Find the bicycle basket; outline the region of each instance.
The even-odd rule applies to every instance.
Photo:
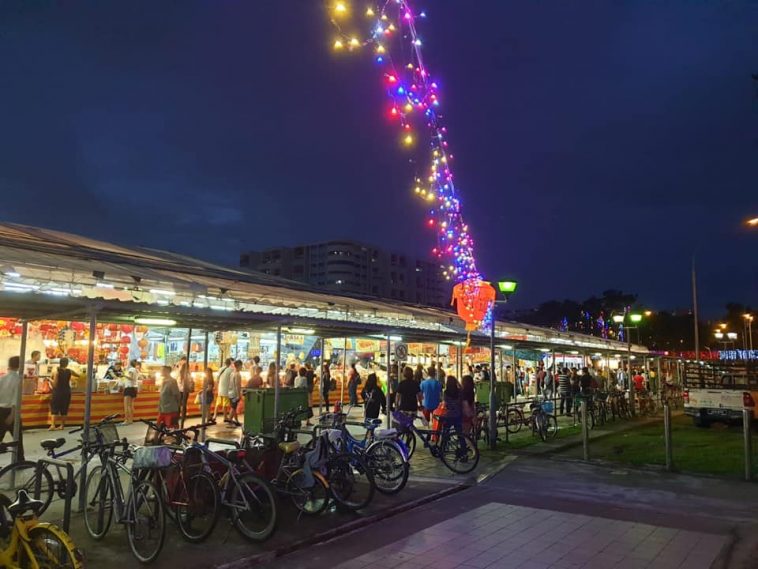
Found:
[[[552,401],[546,401],[542,403],[542,408],[544,412],[548,414],[552,414],[554,410],[554,402]]]
[[[392,414],[394,422],[398,424],[402,429],[408,429],[412,426],[414,421],[414,417],[399,411],[394,411]]]
[[[89,431],[86,441],[84,431],[82,431],[82,440],[90,445],[98,442],[98,431],[102,437],[102,443],[109,443],[122,440],[119,436],[117,428],[114,423],[106,423],[102,425],[91,425]]]
[[[133,468],[138,470],[143,469],[157,469],[168,468],[172,463],[173,452],[169,447],[163,446],[154,446],[152,447],[140,447],[135,450],[133,458]]]

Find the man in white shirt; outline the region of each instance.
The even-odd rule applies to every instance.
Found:
[[[8,370],[6,374],[0,378],[0,442],[4,441],[5,435],[9,432],[13,434],[14,411],[16,407],[20,388],[21,378],[19,372],[20,357],[14,356],[9,359],[8,364]],[[18,456],[18,461],[23,461],[24,459],[22,431],[19,433]]]
[[[232,366],[233,361],[230,357],[225,360],[225,367],[220,370],[217,379],[217,396],[214,411],[213,422],[215,422],[217,418],[219,407],[223,408],[224,418],[224,422],[228,421],[228,412],[230,403],[228,395],[229,389],[229,380],[233,371]]]

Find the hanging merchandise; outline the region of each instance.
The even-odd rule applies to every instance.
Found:
[[[471,331],[488,323],[494,303],[494,289],[484,281],[476,265],[473,239],[463,218],[461,203],[452,172],[453,155],[450,151],[446,127],[442,123],[440,90],[438,81],[432,78],[424,62],[421,51],[422,41],[416,27],[417,20],[427,17],[425,12],[415,10],[407,0],[382,1],[369,4],[337,0],[328,2],[331,19],[339,34],[333,44],[335,51],[371,51],[383,77],[383,87],[389,99],[387,114],[389,120],[398,123],[401,144],[414,155],[413,163],[427,163],[426,173],[416,178],[413,191],[427,208],[426,226],[435,231],[437,244],[431,253],[445,263],[444,277],[461,285],[454,294],[459,314],[466,323],[466,329]],[[351,32],[356,29],[364,29],[363,36]],[[419,142],[429,140],[428,146]]]

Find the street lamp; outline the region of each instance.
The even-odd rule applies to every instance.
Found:
[[[635,403],[634,392],[632,391],[631,374],[631,363],[632,359],[631,348],[631,337],[627,330],[635,329],[639,330],[639,326],[624,326],[627,342],[628,359],[627,364],[627,374],[626,381],[629,392],[629,405],[631,414],[635,415]],[[637,313],[631,313],[630,311],[626,311],[622,314],[612,315],[613,322],[622,325],[627,317],[632,323],[639,324],[642,320],[644,315]]]
[[[752,324],[754,317],[751,313],[743,314],[744,324],[744,333],[743,337],[745,342],[745,349],[751,351],[753,350],[752,333]]]
[[[499,303],[506,304],[510,295],[515,293],[518,286],[517,282],[513,280],[504,280],[497,282],[497,290],[503,295],[504,299],[499,301],[495,299],[492,307],[491,322],[490,349],[491,353],[490,370],[489,412],[490,449],[496,449],[497,429],[497,412],[495,404],[495,345],[496,329],[495,306]]]
[[[758,227],[758,217],[756,217],[748,220],[747,220],[746,224],[749,226],[754,227]]]

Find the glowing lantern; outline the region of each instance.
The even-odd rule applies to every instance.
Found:
[[[118,352],[123,355],[125,356],[129,354],[130,350],[129,346],[124,345],[120,347],[119,346]]]
[[[133,330],[133,326],[129,325],[121,325],[120,328],[122,333],[126,334],[130,334]]]
[[[138,341],[138,344],[139,348],[143,350],[148,347],[149,342],[148,341],[148,340],[143,338]]]
[[[123,344],[127,345],[131,343],[131,336],[127,335],[123,335],[122,337],[121,335],[120,342]]]
[[[453,295],[451,304],[455,304],[458,315],[465,323],[465,329],[470,332],[479,328],[486,318],[488,312],[494,304],[496,297],[496,292],[490,283],[477,278],[471,278],[455,285],[453,289]]]

